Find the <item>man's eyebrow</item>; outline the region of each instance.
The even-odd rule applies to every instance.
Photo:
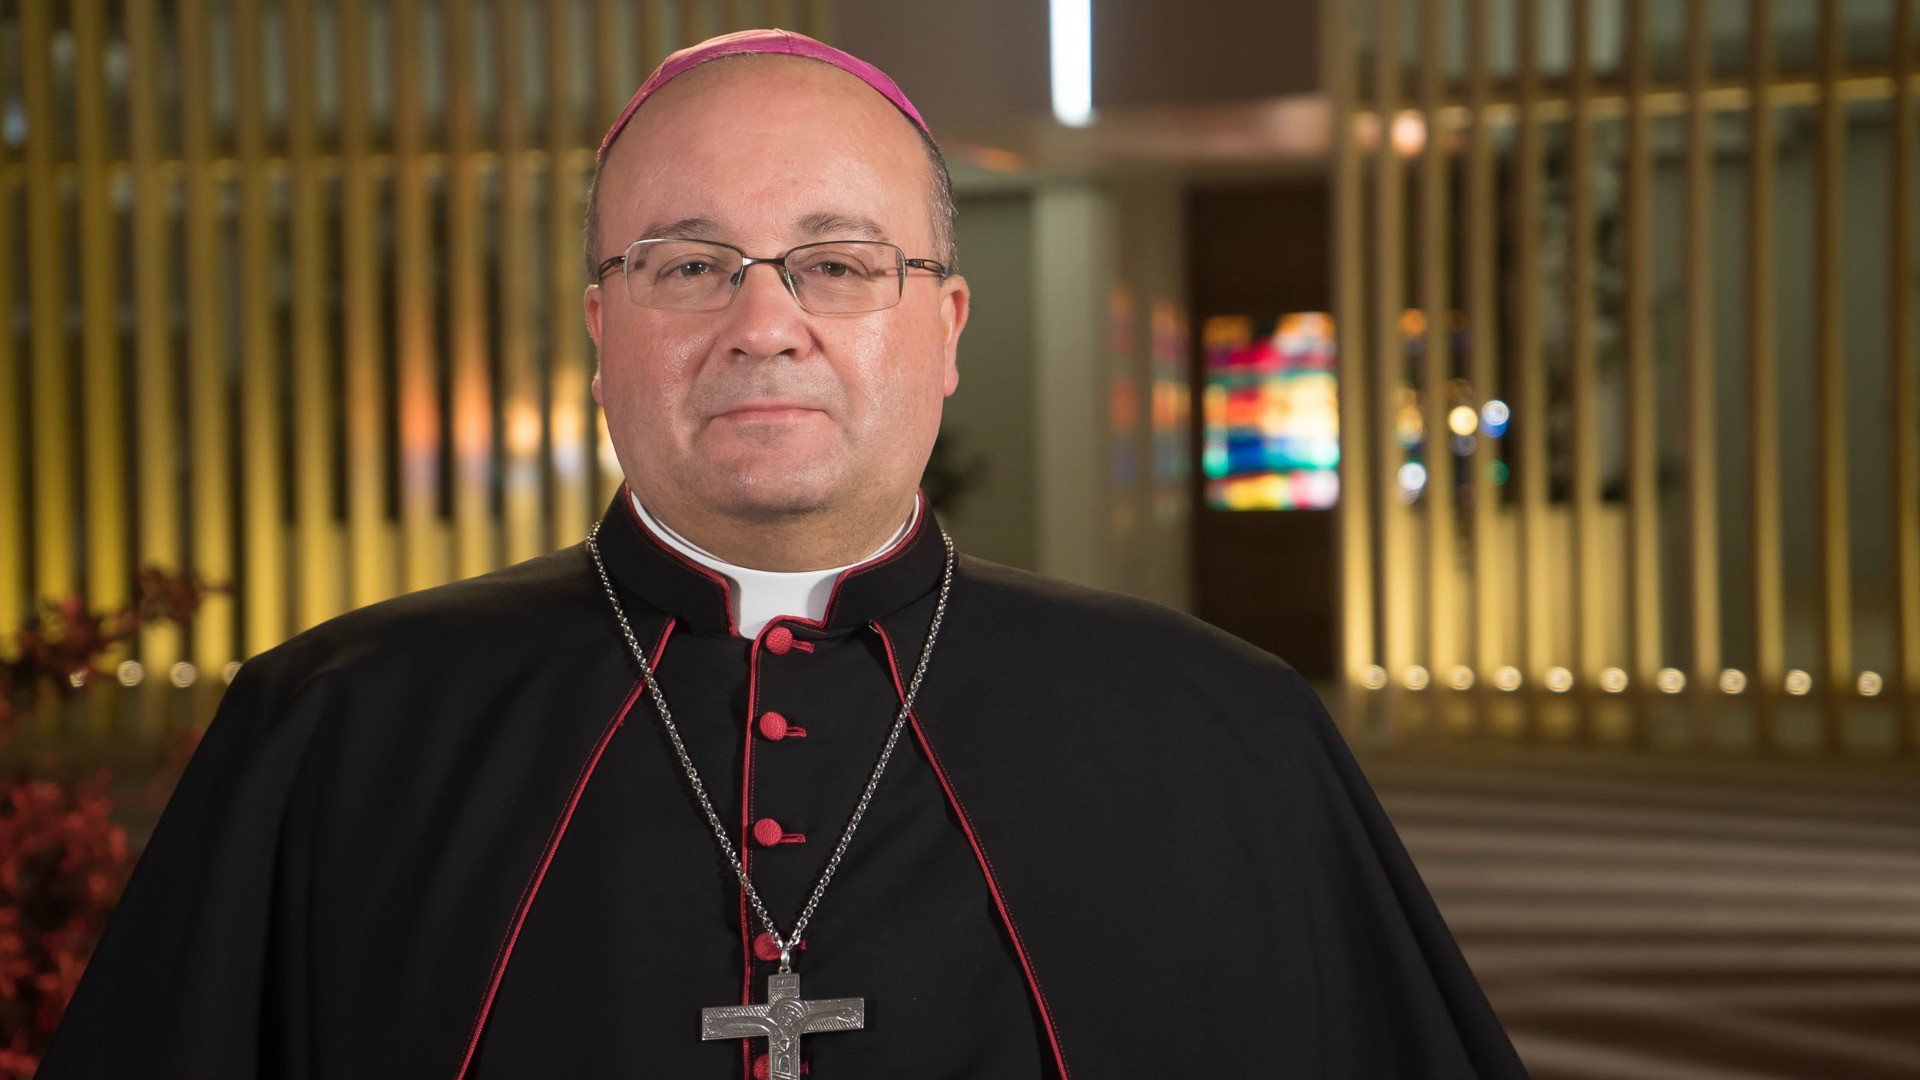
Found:
[[[722,226],[714,219],[702,217],[689,217],[670,221],[654,222],[642,234],[642,238],[653,239],[683,238],[687,239],[718,240],[722,233]]]
[[[888,240],[887,234],[878,223],[867,217],[830,212],[818,212],[801,217],[797,223],[799,230],[808,235],[816,237],[856,238],[872,240]]]

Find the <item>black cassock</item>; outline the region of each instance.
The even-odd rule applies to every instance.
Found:
[[[377,604],[315,628],[244,664],[167,808],[40,1072],[41,1077],[712,1078],[750,1077],[765,1042],[700,1041],[701,1008],[761,1001],[775,967],[667,742],[582,544],[493,574]],[[1085,589],[963,556],[915,716],[794,964],[810,998],[865,997],[866,1030],[805,1037],[809,1080],[900,1078],[1342,1077],[1363,1080],[1524,1076],[1514,1052],[1365,781],[1310,687],[1287,665],[1196,620],[1133,598]],[[876,759],[931,619],[945,552],[930,512],[892,553],[843,573],[823,621],[778,618],[753,641],[732,633],[725,580],[675,554],[640,524],[623,489],[602,519],[601,550],[695,761],[781,930],[789,930]]]

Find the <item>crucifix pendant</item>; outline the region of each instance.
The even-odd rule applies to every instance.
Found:
[[[768,999],[765,1005],[714,1007],[702,1009],[702,1040],[766,1037],[771,1080],[800,1080],[800,1041],[801,1035],[864,1029],[864,998],[851,998],[810,1001],[801,1001],[798,974],[783,972],[768,976]]]

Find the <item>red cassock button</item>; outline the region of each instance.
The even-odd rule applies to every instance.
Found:
[[[789,732],[789,725],[786,719],[780,712],[769,711],[762,714],[759,720],[759,731],[767,740],[778,741],[786,738]]]
[[[780,823],[770,818],[762,818],[755,823],[752,829],[752,834],[756,842],[765,847],[772,847],[780,844],[787,835]]]
[[[794,639],[791,630],[784,626],[775,626],[765,634],[764,642],[768,650],[776,655],[784,655],[793,647]]]

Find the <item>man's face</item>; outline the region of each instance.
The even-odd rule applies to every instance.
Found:
[[[910,269],[897,307],[854,315],[813,315],[800,308],[772,266],[753,265],[725,311],[686,313],[643,308],[628,301],[618,268],[585,294],[586,314],[601,362],[594,389],[625,475],[651,509],[769,522],[825,512],[898,510],[916,486],[936,436],[944,398],[957,387],[956,346],[968,312],[965,282]],[[755,56],[714,61],[681,76],[645,103],[613,146],[601,179],[599,258],[618,254],[635,239],[676,236],[727,242],[759,258],[776,256],[798,244],[829,239],[878,239],[897,244],[911,257],[938,259],[931,222],[930,165],[911,123],[869,86],[829,65],[788,57]]]

